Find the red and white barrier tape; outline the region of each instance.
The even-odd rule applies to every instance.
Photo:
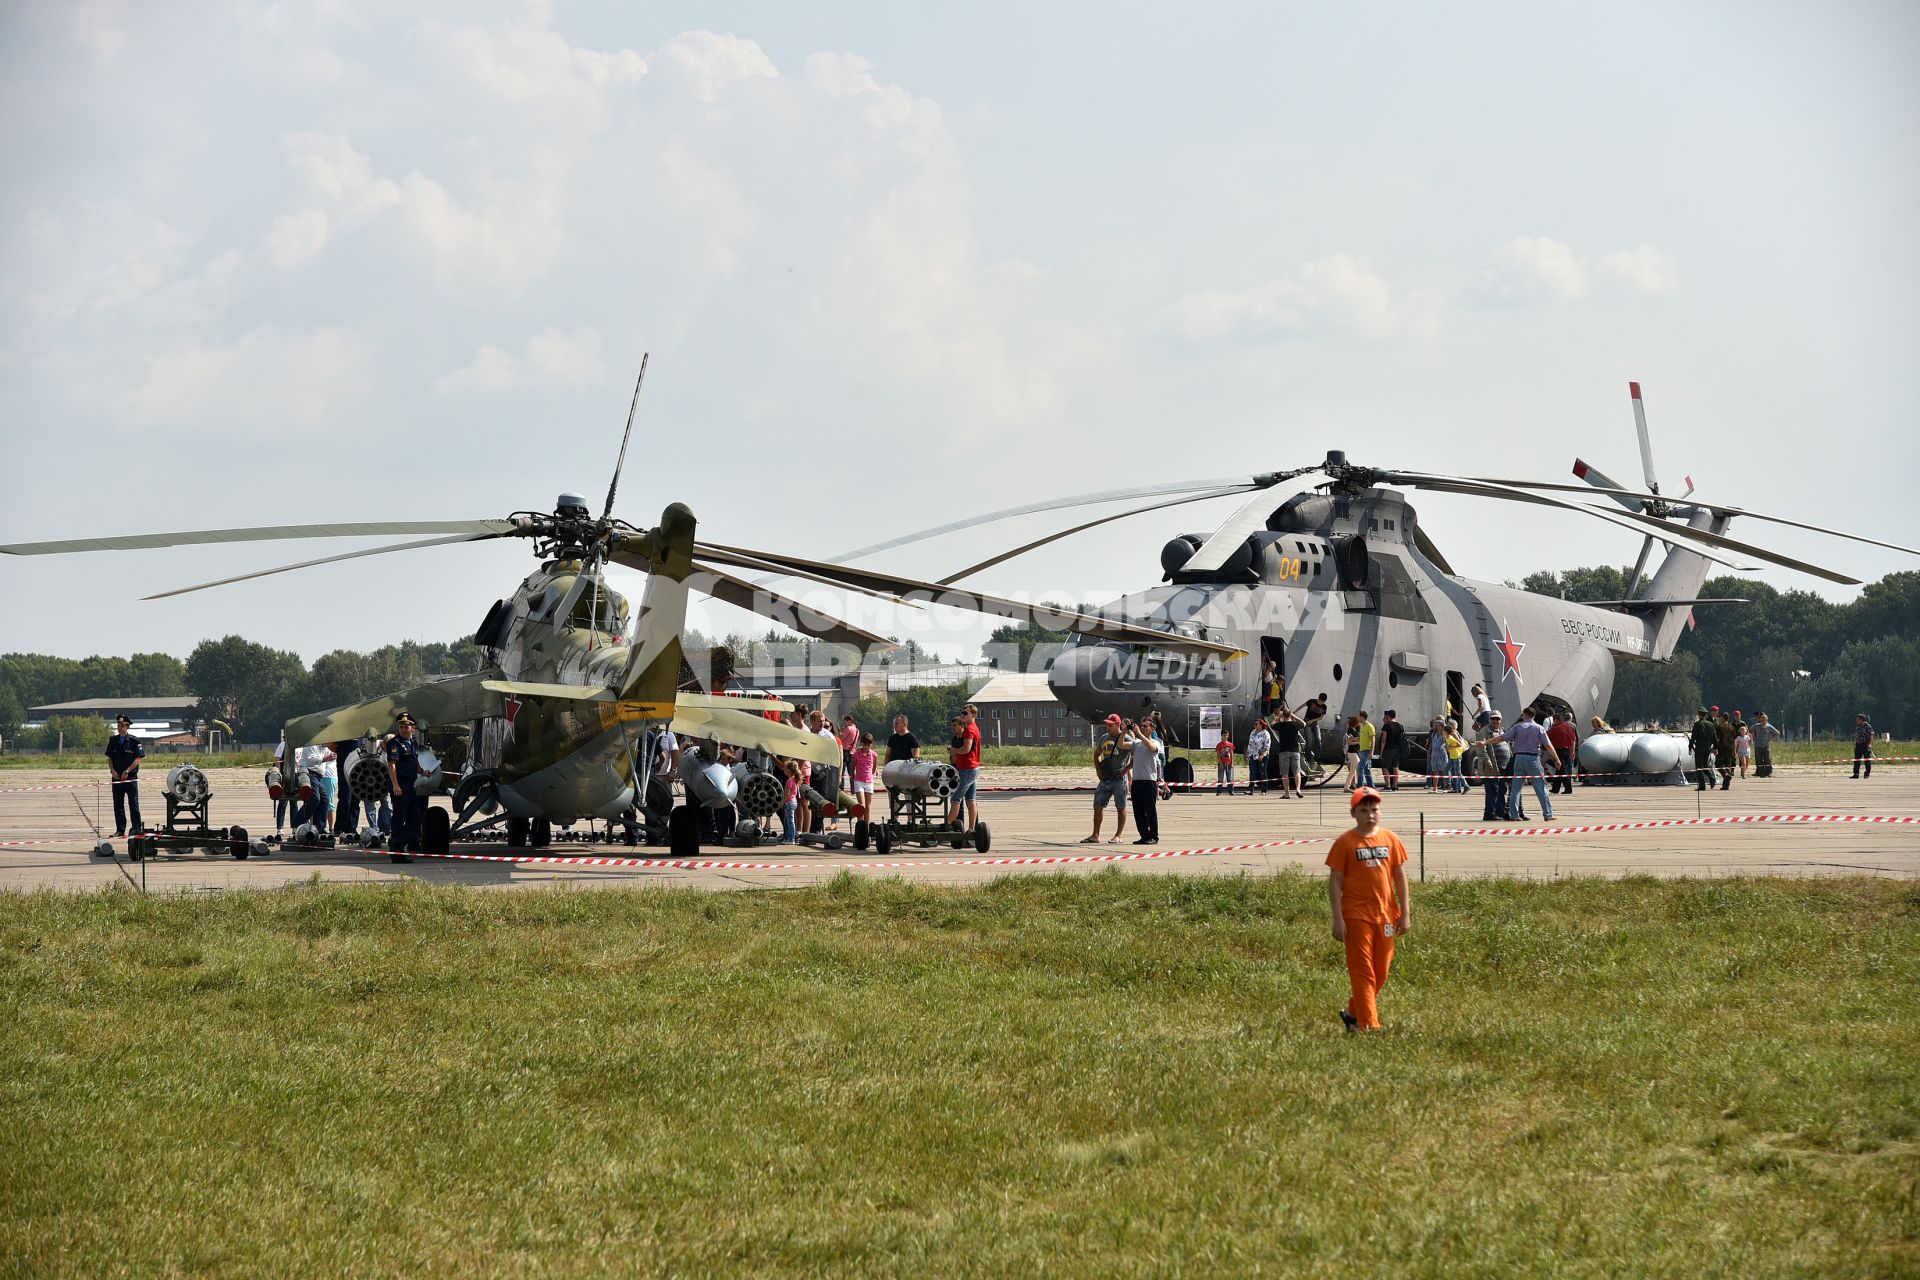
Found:
[[[848,870],[903,869],[931,866],[1016,866],[1086,864],[1190,857],[1273,848],[1330,844],[1326,835],[1172,850],[1150,849],[1129,852],[960,858],[927,858],[907,861],[861,862],[758,862],[733,860],[563,855],[517,855],[469,853],[415,854],[410,857],[487,862],[622,867],[646,867],[685,870]],[[1544,827],[1427,828],[1426,835],[1438,837],[1479,836],[1508,837],[1553,836],[1667,828],[1738,825],[1880,824],[1920,825],[1920,816],[1825,814],[1760,814],[1643,820],[1627,822]],[[0,840],[0,847],[72,844],[73,840]]]
[[[1463,836],[1550,836],[1662,828],[1751,824],[1776,824],[1793,825],[1839,823],[1894,824],[1909,825],[1920,824],[1920,816],[1898,816],[1821,814],[1761,814],[1643,820],[1626,822],[1542,827],[1506,827],[1428,828],[1425,834],[1440,837]]]
[[[0,789],[0,795],[84,789],[108,784],[89,782],[76,784],[53,784],[36,786]]]

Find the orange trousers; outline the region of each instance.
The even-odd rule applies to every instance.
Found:
[[[1395,945],[1395,939],[1388,935],[1384,924],[1348,918],[1344,921],[1346,930],[1345,947],[1351,987],[1351,997],[1347,1010],[1361,1029],[1378,1029],[1380,1025],[1376,997],[1387,981]]]

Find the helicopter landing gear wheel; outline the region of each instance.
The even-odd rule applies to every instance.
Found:
[[[1194,780],[1194,767],[1192,761],[1183,757],[1177,757],[1166,761],[1165,780],[1168,784],[1178,786],[1190,786]]]
[[[685,804],[672,809],[669,819],[669,852],[673,858],[687,858],[696,857],[700,851],[697,814]]]
[[[530,824],[526,818],[510,816],[506,821],[506,845],[511,848],[523,848],[527,843]]]
[[[552,841],[551,821],[543,817],[531,820],[529,835],[529,842],[533,848],[546,848],[550,846]]]
[[[429,806],[422,821],[421,840],[421,854],[443,856],[450,852],[450,839],[451,817],[448,810]]]

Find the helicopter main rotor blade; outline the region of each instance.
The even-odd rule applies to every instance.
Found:
[[[1235,486],[1138,507],[1085,522],[1032,541],[960,570],[940,580],[941,585],[950,585],[961,579],[998,564],[1072,535],[1107,523],[1158,510],[1242,492],[1245,486]]]
[[[1472,478],[1477,483],[1497,484],[1514,488],[1585,493],[1598,492],[1620,500],[1632,499],[1659,501],[1675,506],[1701,507],[1720,515],[1737,516],[1825,534],[1919,556],[1919,549],[1812,524],[1735,507],[1692,499],[1684,500],[1601,484],[1575,485],[1553,482]]]
[[[800,570],[871,590],[926,596],[924,601],[909,599],[909,603],[944,604],[992,616],[1031,621],[1037,613],[1046,615],[1048,626],[1119,642],[1145,645],[1169,651],[1211,653],[1231,658],[1245,656],[1246,651],[1230,645],[1045,604],[1018,601],[973,590],[871,570],[825,563],[777,553],[696,542],[696,550],[707,559],[747,555],[785,571]]]
[[[1278,503],[1269,489],[1262,489],[1239,508],[1208,537],[1182,567],[1182,572],[1208,572],[1220,569],[1255,530],[1264,527]]]
[[[831,643],[864,650],[897,648],[897,642],[838,617],[723,571],[703,562],[695,561],[695,571],[706,576],[706,581],[689,581],[690,587],[723,602],[764,616],[801,633]]]
[[[687,587],[720,601],[769,618],[803,634],[835,644],[868,649],[897,647],[895,642],[841,618],[767,588],[753,584],[702,561],[693,562],[694,573],[706,576],[704,581],[689,577]],[[610,562],[651,574],[651,561],[636,552],[616,551],[609,556]],[[896,597],[863,592],[899,604]]]
[[[393,552],[500,538],[500,533],[482,532],[462,534],[391,545],[335,555],[243,574],[142,597],[144,601],[158,600],[234,583],[326,564]]]
[[[59,554],[90,551],[143,549],[175,546],[292,539],[434,533],[461,533],[499,537],[516,532],[519,527],[509,520],[471,520],[467,521],[396,521],[222,529],[0,545],[0,554],[19,555]]]
[[[1413,534],[1415,547],[1435,566],[1449,576],[1457,576],[1455,571],[1419,524],[1415,523]]]
[[[603,521],[610,518],[614,505],[615,495],[624,465],[624,460],[642,386],[651,353],[644,353],[632,399],[621,445],[602,516]]]
[[[1225,478],[1146,485],[1077,495],[1031,503],[973,516],[901,536],[833,556],[827,563],[839,564],[962,529],[1044,511],[1136,498],[1211,489],[1241,489],[1264,488],[1278,482],[1277,478],[1237,476]]]
[[[1586,514],[1639,531],[1653,528],[1664,542],[1684,541],[1722,548],[1844,585],[1859,585],[1859,580],[1840,573],[1711,532],[1660,520],[1655,517],[1622,511],[1614,512],[1594,504],[1568,502],[1499,484],[1407,473],[1389,473],[1388,483],[1403,483],[1409,486],[1558,507]],[[1687,549],[1721,565],[1730,563],[1691,546]]]

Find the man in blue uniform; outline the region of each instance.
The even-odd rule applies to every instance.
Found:
[[[393,799],[392,831],[387,846],[394,861],[406,861],[405,854],[420,852],[422,820],[426,799],[416,794],[415,786],[419,773],[418,745],[414,738],[415,721],[405,710],[396,717],[395,733],[387,740],[384,747]]]
[[[137,834],[144,830],[141,814],[138,787],[138,772],[144,753],[143,744],[130,733],[131,722],[124,714],[117,718],[117,733],[109,739],[104,750],[110,766],[112,800],[115,816],[115,837],[124,837],[128,832],[128,808],[131,812],[132,830]]]

